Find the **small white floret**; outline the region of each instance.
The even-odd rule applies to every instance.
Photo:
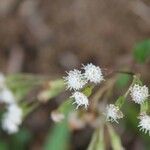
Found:
[[[5,102],[3,103],[10,104],[15,103],[15,98],[13,94],[9,89],[6,88],[1,91],[0,92],[0,102]]]
[[[64,77],[66,85],[67,83],[67,88],[71,90],[73,89],[74,90],[78,90],[82,89],[87,82],[83,77],[83,74],[82,76],[81,71],[74,69],[73,71],[69,71],[67,74],[69,75],[65,77]]]
[[[149,133],[150,136],[150,116],[149,116],[145,114],[143,115],[142,115],[138,118],[140,119],[138,127],[140,127],[140,131],[144,132],[145,134],[148,133]]]
[[[102,74],[102,72],[100,68],[101,67],[96,66],[91,63],[90,64],[84,65],[83,64],[83,68],[85,71],[84,75],[87,80],[96,84],[102,82],[100,81],[104,80],[104,78]]]
[[[123,114],[122,113],[117,106],[113,105],[114,104],[109,104],[108,106],[107,104],[106,111],[105,116],[106,114],[106,120],[109,121],[118,123],[118,121],[117,120],[121,118],[123,118]]]
[[[141,86],[137,84],[134,85],[134,86],[130,88],[130,93],[132,100],[136,103],[141,104],[148,98],[149,94],[148,87],[144,86],[146,85],[142,86]]]
[[[76,109],[78,109],[79,106],[85,106],[86,110],[89,104],[87,96],[80,92],[76,92],[70,97],[75,99],[76,100],[72,103],[74,104],[78,104],[77,105]]]
[[[15,104],[11,104],[13,105],[9,105],[7,109],[7,112],[3,115],[2,122],[2,126],[3,130],[5,130],[8,134],[12,134],[17,132],[19,130],[19,126],[22,122],[23,113],[21,108],[17,105]]]

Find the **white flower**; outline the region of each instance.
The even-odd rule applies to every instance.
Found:
[[[82,76],[81,71],[74,69],[73,71],[69,71],[67,74],[69,75],[66,77],[64,77],[65,81],[67,85],[67,88],[71,90],[73,89],[74,90],[78,90],[82,89],[87,82],[87,81],[83,79],[83,74]]]
[[[149,116],[145,114],[143,115],[142,115],[139,117],[140,121],[138,127],[140,127],[140,131],[144,132],[146,134],[148,132],[150,136],[150,116]]]
[[[107,121],[116,122],[118,123],[117,119],[123,118],[123,114],[122,113],[117,106],[113,105],[114,104],[110,104],[109,105],[108,104],[106,108],[106,112],[105,116],[106,114],[106,119]]]
[[[74,101],[73,104],[77,104],[77,106],[76,108],[77,110],[79,106],[83,106],[84,105],[87,110],[87,107],[89,104],[87,96],[80,92],[76,92],[70,97],[75,99],[75,103]]]
[[[23,113],[21,108],[17,105],[16,104],[12,104],[8,106],[7,111],[3,116],[2,122],[2,126],[3,130],[7,131],[9,133],[7,134],[12,134],[17,132],[19,129],[19,125],[21,124],[22,120]]]
[[[130,88],[130,92],[132,92],[130,94],[132,98],[132,100],[136,103],[141,104],[148,98],[149,94],[148,87],[144,86],[146,85],[142,86],[141,86],[137,84],[134,85],[134,86]]]
[[[96,84],[102,82],[100,81],[104,80],[101,69],[99,68],[101,67],[96,66],[91,63],[89,65],[88,63],[85,67],[83,64],[83,68],[85,71],[84,75],[87,80]]]
[[[9,89],[6,88],[1,91],[0,92],[0,102],[3,102],[7,104],[11,104],[15,102],[15,98],[13,94]]]

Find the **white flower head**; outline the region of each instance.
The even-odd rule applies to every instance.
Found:
[[[9,89],[6,88],[1,91],[0,92],[0,102],[5,102],[3,103],[10,104],[15,103],[15,98],[13,94]]]
[[[96,84],[102,82],[100,81],[104,80],[104,78],[102,74],[102,72],[100,68],[101,67],[96,66],[91,63],[90,64],[84,65],[83,64],[83,68],[85,71],[84,75],[87,80]]]
[[[67,85],[67,88],[71,90],[73,89],[74,90],[78,90],[82,89],[87,82],[83,77],[83,74],[82,76],[81,71],[74,69],[73,71],[69,71],[67,74],[69,75],[65,77],[64,78]]]
[[[7,134],[12,134],[17,132],[19,129],[19,125],[21,124],[23,115],[22,109],[17,105],[16,104],[12,104],[8,106],[7,111],[3,116],[2,121],[2,126],[3,130],[7,131],[9,133]]]
[[[140,131],[144,132],[146,134],[148,132],[150,136],[150,116],[149,116],[145,114],[142,115],[138,118],[140,119],[138,127],[140,127]]]
[[[132,100],[136,103],[141,104],[148,98],[149,94],[148,87],[144,86],[146,85],[142,86],[141,86],[137,84],[134,85],[134,86],[130,88],[130,93]]]
[[[78,109],[79,106],[85,106],[86,110],[89,104],[87,96],[80,92],[76,92],[70,97],[75,99],[76,100],[72,103],[74,104],[78,104],[77,105],[76,109]]]
[[[118,123],[117,119],[123,118],[123,114],[119,109],[118,107],[113,104],[109,104],[108,106],[107,104],[106,110],[106,114],[105,112],[106,118],[106,120],[109,121]]]

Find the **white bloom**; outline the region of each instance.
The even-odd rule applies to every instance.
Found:
[[[139,117],[140,121],[138,127],[140,127],[140,130],[144,132],[146,134],[148,132],[150,136],[150,116],[149,116],[145,114],[143,115],[142,115]]]
[[[19,125],[21,124],[22,120],[23,113],[21,108],[17,105],[15,104],[11,104],[13,105],[9,105],[7,109],[7,112],[3,115],[2,126],[3,130],[7,131],[9,133],[7,134],[12,134],[17,132],[19,129]]]
[[[0,102],[3,102],[7,104],[11,104],[15,102],[15,98],[13,94],[9,89],[6,88],[1,91],[0,92]]]
[[[83,74],[82,76],[81,71],[74,69],[73,71],[69,71],[67,74],[69,75],[66,77],[64,77],[65,81],[67,85],[67,88],[71,90],[73,89],[74,90],[78,90],[84,87],[84,86],[87,82],[87,81],[83,79]]]
[[[85,67],[83,64],[83,68],[85,71],[84,75],[87,80],[96,84],[102,82],[100,81],[104,80],[101,69],[99,68],[101,67],[96,66],[91,63],[89,65],[88,63]]]
[[[87,110],[87,107],[89,104],[87,96],[80,92],[76,92],[70,97],[75,99],[75,102],[72,104],[77,104],[77,105],[76,109],[78,109],[79,106],[83,106],[84,105]]]
[[[108,104],[106,108],[106,112],[105,116],[106,114],[106,119],[107,121],[116,122],[118,123],[117,119],[123,118],[123,114],[122,113],[117,106],[113,105],[114,104],[110,104],[109,105]]]
[[[142,86],[141,86],[137,84],[134,85],[134,86],[130,88],[131,93],[130,94],[132,98],[132,100],[136,103],[141,104],[142,103],[148,98],[149,94],[148,87],[144,86],[146,85]]]

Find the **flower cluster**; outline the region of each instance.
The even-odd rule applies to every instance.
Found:
[[[23,113],[21,108],[18,106],[16,102],[15,97],[11,91],[11,90],[8,89],[5,82],[6,82],[5,80],[5,76],[2,74],[0,74],[0,101],[1,103],[5,103],[7,108],[7,111],[3,114],[2,121],[2,126],[3,130],[7,131],[9,133],[7,134],[12,134],[17,132],[19,129],[19,125],[21,124],[22,120],[22,113]]]
[[[74,92],[72,96],[70,97],[75,99],[75,102],[72,104],[76,103],[77,105],[77,109],[80,106],[85,106],[86,109],[89,104],[87,96],[81,92],[78,91],[82,89],[83,89],[88,82],[91,82],[95,84],[99,83],[103,80],[104,80],[101,69],[99,68],[101,67],[96,66],[91,63],[89,64],[85,65],[84,64],[82,68],[84,71],[83,73],[80,71],[76,69],[75,69],[71,71],[67,72],[67,76],[65,77],[64,78],[65,82],[67,86],[67,89],[72,90],[74,90]]]
[[[141,104],[148,98],[149,94],[148,87],[144,86],[146,85],[142,86],[141,86],[137,84],[134,85],[134,86],[130,88],[131,93],[130,93],[132,100],[136,103]]]
[[[113,104],[109,104],[108,106],[107,104],[106,110],[106,114],[105,112],[106,116],[106,120],[109,121],[118,123],[117,119],[119,119],[123,118],[123,114],[119,109],[119,107],[118,107]]]
[[[11,104],[15,102],[15,99],[13,94],[7,87],[5,81],[5,76],[2,74],[0,74],[0,102],[2,103]]]
[[[149,95],[148,87],[146,85],[142,86],[138,85],[139,84],[135,84],[129,88],[130,94],[131,97],[134,102],[141,105],[148,99]],[[105,112],[106,118],[107,121],[116,122],[118,123],[117,119],[119,119],[123,117],[123,115],[121,111],[118,109],[120,108],[112,104],[108,105],[107,104],[106,110],[106,114]],[[147,130],[150,134],[150,116],[149,116],[145,114],[145,115],[140,116],[140,119],[139,126],[143,132],[144,130],[146,134]]]
[[[146,115],[147,114],[143,114],[139,117],[140,121],[138,127],[140,127],[140,130],[144,132],[145,132],[145,134],[148,132],[150,136],[150,116]]]
[[[7,112],[3,115],[2,124],[3,131],[4,130],[8,132],[8,134],[12,134],[18,132],[19,128],[19,126],[22,122],[22,114],[23,116],[22,112],[23,113],[21,108],[16,104],[11,104],[13,105],[9,105],[7,108]]]
[[[146,85],[142,86],[138,85],[139,84],[134,84],[130,89],[130,93],[132,100],[136,103],[141,105],[148,100],[149,95],[149,91],[147,86]],[[150,116],[147,115],[146,112],[144,112],[140,115],[139,119],[140,119],[138,127],[140,127],[140,130],[146,133],[148,132],[150,136]]]

